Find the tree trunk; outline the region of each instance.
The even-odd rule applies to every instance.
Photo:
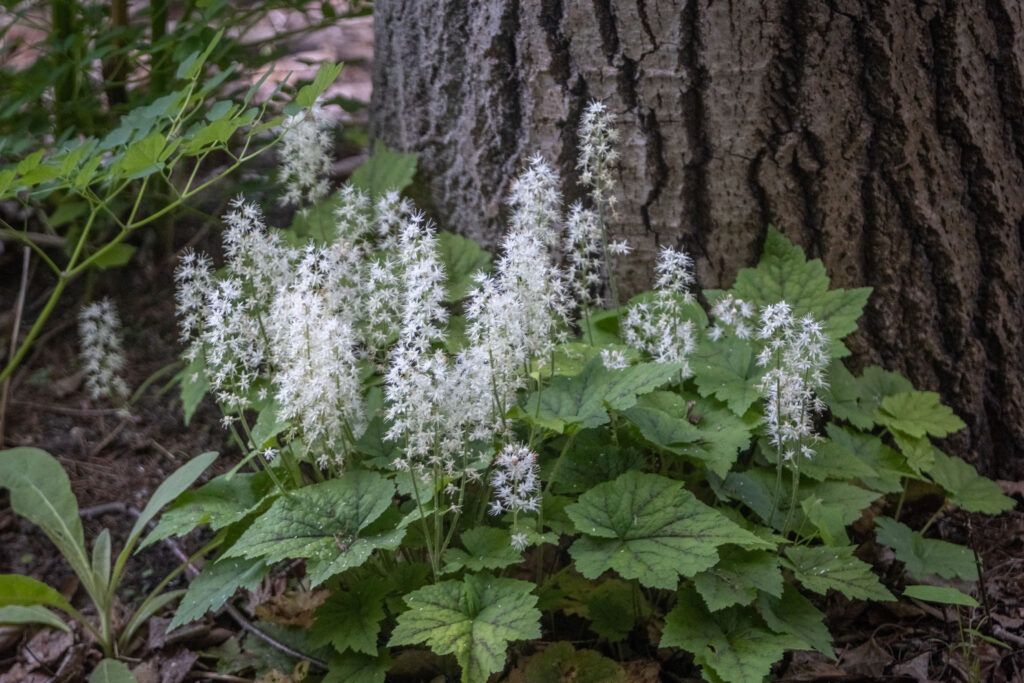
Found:
[[[874,286],[860,332],[850,341],[857,364],[876,363],[905,372],[920,387],[939,391],[970,426],[949,444],[994,476],[1013,477],[1024,469],[1024,281],[1024,5],[1018,0],[831,0],[827,2],[707,0],[377,0],[373,122],[375,136],[400,149],[419,152],[423,193],[442,226],[495,242],[510,177],[536,151],[559,166],[567,199],[581,194],[574,168],[580,112],[589,99],[602,99],[615,114],[622,134],[618,233],[637,248],[621,277],[635,288],[649,283],[652,256],[660,244],[680,245],[694,255],[703,287],[729,285],[739,268],[755,264],[769,223],[824,261],[835,286]]]

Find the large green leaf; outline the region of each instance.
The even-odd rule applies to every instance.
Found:
[[[395,152],[379,141],[374,146],[371,156],[354,171],[349,181],[352,185],[364,191],[374,199],[390,191],[401,191],[411,184],[415,173],[418,155]]]
[[[92,582],[91,564],[86,552],[77,502],[71,490],[69,479],[57,460],[43,450],[32,448],[20,447],[0,452],[0,486],[10,491],[10,505],[14,512],[40,527],[46,535],[54,544],[86,585],[90,593],[96,592]]]
[[[443,556],[446,562],[443,573],[451,573],[464,568],[474,572],[490,569],[499,569],[516,564],[522,560],[521,553],[512,548],[510,542],[510,533],[504,529],[480,526],[464,531],[460,538],[465,550],[458,548],[448,549]]]
[[[892,548],[898,560],[904,563],[907,573],[914,578],[922,580],[931,575],[936,575],[946,579],[959,578],[970,581],[977,581],[978,573],[973,554],[969,548],[941,540],[929,539],[905,525],[891,518],[880,517],[875,520],[877,526],[876,537],[879,542]]]
[[[348,588],[336,591],[315,611],[316,620],[310,634],[311,642],[318,647],[331,643],[340,654],[348,650],[374,656],[378,653],[377,640],[381,623],[385,616],[384,599],[389,591],[388,582],[378,578],[367,578]]]
[[[591,360],[579,375],[572,377],[556,376],[548,386],[530,396],[523,410],[525,416],[554,431],[567,432],[600,426],[609,422],[608,410],[624,411],[636,405],[638,396],[652,391],[678,377],[681,365],[672,364],[644,363],[617,370],[607,370],[599,357]]]
[[[820,546],[815,547],[801,546],[794,546],[786,549],[787,564],[798,581],[809,590],[825,595],[829,589],[836,590],[851,599],[860,599],[882,601],[892,601],[896,599],[878,580],[870,566],[854,556],[855,546],[842,547]]]
[[[782,595],[783,581],[777,554],[764,551],[752,551],[739,548],[728,547],[721,550],[721,559],[715,566],[697,575],[694,579],[694,586],[705,602],[709,610],[713,612],[735,605],[747,605],[753,602],[760,591],[778,597]]]
[[[611,641],[624,640],[638,623],[649,614],[650,608],[646,599],[633,583],[615,579],[609,579],[586,591],[584,598],[586,616],[589,620],[591,630],[602,638]]]
[[[218,609],[231,598],[238,588],[251,590],[257,587],[270,569],[262,559],[226,558],[207,564],[198,576],[191,581],[168,627],[169,631],[198,619],[207,613]]]
[[[709,400],[687,401],[673,392],[656,391],[639,398],[637,405],[623,412],[623,416],[640,430],[641,435],[649,442],[669,452],[691,458],[703,464],[711,471],[721,477],[726,476],[737,458],[739,452],[749,446],[752,425]]]
[[[731,683],[747,683],[763,680],[770,672],[772,665],[781,659],[786,649],[798,649],[804,645],[801,641],[785,633],[776,633],[766,627],[756,613],[746,608],[730,608],[713,613],[708,611],[701,599],[691,587],[679,592],[676,605],[666,616],[660,647],[678,647],[694,654],[695,661],[704,671],[707,680]]]
[[[295,558],[308,558],[307,569],[312,584],[317,585],[331,576],[364,563],[376,548],[392,550],[398,547],[404,534],[404,528],[367,528],[390,507],[395,493],[394,484],[377,473],[353,469],[339,478],[312,485],[277,499],[268,511],[257,518],[225,556],[234,557],[262,558],[268,563]]]
[[[390,657],[386,651],[376,656],[370,656],[350,651],[343,654],[339,654],[331,657],[328,662],[328,672],[324,677],[321,683],[385,683],[387,673],[391,665]]]
[[[409,610],[400,615],[388,646],[426,644],[438,655],[454,654],[462,670],[462,683],[484,683],[492,673],[499,671],[504,667],[507,646],[510,641],[540,638],[540,611],[535,608],[537,597],[531,592],[535,586],[529,582],[481,575],[468,575],[461,581],[446,581],[420,588],[405,597]]]
[[[883,399],[875,416],[879,423],[914,438],[920,438],[927,435],[942,438],[965,427],[964,422],[948,407],[942,404],[938,393],[923,391],[908,391],[887,396]]]
[[[70,632],[68,625],[59,617],[41,605],[9,605],[0,607],[0,625],[40,624],[66,632]]]
[[[819,392],[835,418],[849,422],[859,429],[871,429],[874,425],[874,408],[868,409],[862,401],[861,384],[848,370],[842,360],[836,358],[830,366],[827,386]]]
[[[978,474],[974,467],[960,458],[948,455],[937,449],[933,449],[934,465],[928,472],[935,482],[947,492],[950,502],[968,511],[994,515],[1013,509],[1016,505],[1013,499],[1004,494],[997,483]]]
[[[438,253],[444,265],[447,278],[447,298],[449,302],[456,302],[466,297],[474,287],[474,276],[479,272],[488,272],[491,268],[491,254],[482,248],[473,240],[448,232],[439,232],[437,236],[438,242]]]
[[[806,647],[814,649],[829,657],[834,659],[831,634],[824,622],[824,614],[820,611],[792,585],[787,583],[780,598],[761,593],[755,606],[770,629],[779,633],[786,633],[803,641]]]
[[[628,683],[629,680],[624,670],[614,661],[592,650],[576,650],[571,643],[561,641],[549,645],[541,652],[530,658],[523,670],[523,680],[529,683],[564,683],[569,680],[575,683]]]
[[[104,659],[98,664],[89,677],[89,683],[136,683],[136,679],[127,666],[123,662],[113,659]]]
[[[255,510],[273,489],[273,482],[265,472],[236,474],[232,476],[222,475],[212,480],[195,490],[182,494],[171,508],[163,513],[157,525],[140,544],[140,549],[164,538],[183,535],[204,524],[216,531],[240,520]]]
[[[756,363],[756,355],[750,342],[733,336],[729,336],[716,342],[702,344],[694,355],[691,364],[700,395],[705,397],[713,395],[727,404],[736,415],[742,416],[761,396],[758,386],[765,370]]]
[[[872,476],[857,475],[865,486],[882,493],[895,493],[903,490],[903,477],[921,478],[907,467],[900,455],[884,444],[878,437],[831,423],[826,428],[829,438],[827,449],[841,449],[851,454],[867,466],[874,470],[876,474]]]
[[[857,329],[857,322],[871,292],[869,288],[845,290],[841,289],[829,290],[829,279],[820,259],[807,260],[803,251],[774,228],[769,228],[761,260],[756,268],[743,269],[737,275],[732,292],[738,297],[759,306],[784,301],[791,305],[795,314],[799,316],[810,314],[822,322],[825,331],[832,343],[832,356],[839,357],[850,354],[840,340]]]
[[[614,480],[595,487],[580,497],[578,502],[566,508],[566,512],[583,536],[572,545],[570,552],[579,571],[587,578],[595,578],[611,568],[625,578],[634,578],[647,587],[674,589],[680,576],[690,577],[714,565],[719,560],[718,547],[725,544],[735,544],[753,548],[774,546],[740,527],[718,512],[700,502],[677,481],[653,474],[630,471]]]

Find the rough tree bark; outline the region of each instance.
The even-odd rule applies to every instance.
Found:
[[[639,249],[625,280],[639,287],[649,278],[650,257],[660,244],[681,245],[697,258],[699,279],[706,288],[730,283],[739,268],[755,263],[770,222],[824,261],[835,285],[876,288],[852,347],[858,364],[874,362],[906,372],[918,386],[940,391],[970,425],[951,445],[995,476],[1010,477],[1024,471],[1024,251],[1024,5],[1018,0],[750,0],[377,0],[373,123],[375,135],[400,149],[420,152],[425,194],[443,226],[495,241],[509,179],[529,155],[539,151],[561,169],[567,198],[580,194],[574,170],[579,115],[587,100],[601,98],[615,114],[623,133],[619,232]]]

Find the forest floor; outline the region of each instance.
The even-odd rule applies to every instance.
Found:
[[[83,512],[86,535],[91,540],[103,527],[110,528],[117,548],[135,520],[112,503],[138,509],[166,476],[198,453],[218,450],[222,456],[207,478],[227,469],[240,455],[219,425],[219,412],[205,401],[186,428],[176,387],[167,387],[180,353],[174,317],[173,270],[178,248],[168,249],[157,239],[143,244],[133,263],[146,264],[106,275],[94,294],[114,297],[124,322],[128,385],[137,388],[153,378],[127,416],[88,400],[77,358],[76,310],[92,282],[79,282],[66,294],[40,342],[12,381],[2,447],[32,446],[48,450],[65,466]],[[837,662],[809,652],[792,654],[775,670],[778,681],[1024,681],[1024,504],[1015,510],[995,518],[953,512],[935,525],[935,536],[973,546],[984,566],[982,609],[954,611],[915,602],[870,605],[833,596],[821,602],[836,640]],[[243,625],[222,614],[167,634],[165,614],[152,620],[133,653],[139,661],[133,668],[139,683],[179,683],[187,680],[252,681],[251,669],[274,663],[287,672],[293,664],[272,649],[242,637]],[[0,626],[0,683],[78,682],[100,656],[84,639],[46,630],[33,633]],[[27,574],[52,584],[70,598],[80,591],[69,568],[38,529],[17,517],[0,497],[0,572]],[[305,62],[344,58],[350,62],[342,82],[344,96],[369,99],[369,23],[339,29],[341,33],[308,37],[297,47],[294,63],[281,65],[281,71],[307,68]],[[276,575],[247,597],[243,612],[268,623],[295,624],[311,617],[311,606],[285,590],[286,575]],[[172,548],[157,543],[130,561],[120,598],[127,606],[138,601],[180,560]],[[699,680],[699,673],[683,658],[660,652],[634,654],[627,668],[636,682]],[[15,302],[20,276],[20,251],[0,251],[0,302]],[[217,233],[208,226],[185,235],[181,229],[170,241],[216,251]],[[37,312],[49,290],[45,272],[40,268],[30,280],[27,313]],[[892,556],[884,547],[867,547],[865,559],[893,568]],[[909,503],[905,513],[919,523],[929,515],[929,500]],[[1002,482],[1007,493],[1024,503],[1024,483]],[[357,153],[341,160],[336,169],[342,176],[362,158]],[[181,540],[186,553],[199,547],[201,540],[194,536]],[[0,329],[9,329],[9,310],[0,310]],[[324,45],[344,45],[343,51],[325,49]],[[286,683],[292,677],[261,679]],[[423,680],[419,673],[400,680]],[[184,587],[184,576],[170,587]],[[870,519],[860,521],[866,534]],[[523,680],[514,670],[509,680]]]

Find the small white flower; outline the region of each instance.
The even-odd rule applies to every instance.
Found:
[[[521,553],[529,544],[528,535],[520,532],[521,533],[513,533],[510,539],[512,548]]]
[[[497,515],[506,512],[535,512],[539,507],[539,478],[535,453],[523,444],[510,444],[505,446],[495,459],[491,482],[495,497],[491,504],[490,513]]]
[[[602,349],[601,354],[602,362],[605,368],[612,370],[619,369],[623,369],[629,366],[629,362],[624,351],[620,349]]]
[[[602,102],[592,101],[584,110],[579,127],[580,152],[577,167],[580,172],[581,183],[591,188],[595,202],[610,213],[614,211],[615,198],[612,192],[613,184],[611,168],[617,160],[618,156],[615,146],[619,138],[618,132],[614,126],[611,114]]]
[[[103,299],[82,308],[79,314],[79,331],[81,350],[81,357],[86,379],[86,387],[90,397],[94,399],[105,398],[120,401],[128,397],[128,388],[121,375],[125,362],[122,346],[120,317],[110,299]]]

